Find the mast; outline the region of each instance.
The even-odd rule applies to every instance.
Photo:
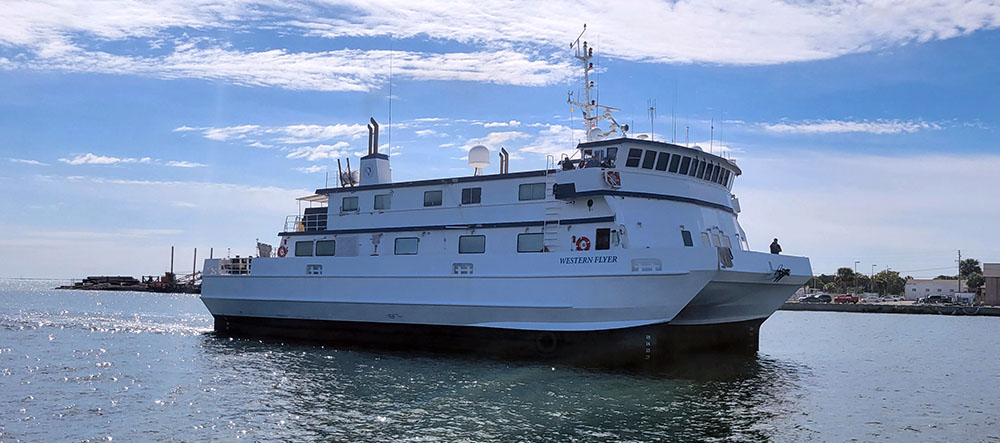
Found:
[[[575,58],[581,61],[584,74],[584,102],[573,101],[573,92],[569,92],[567,102],[580,108],[582,112],[587,141],[593,141],[600,140],[621,130],[623,134],[627,127],[621,128],[611,115],[611,111],[620,111],[620,109],[599,105],[591,98],[591,92],[595,85],[589,76],[595,65],[590,61],[594,56],[592,47],[588,46],[588,42],[580,40],[586,31],[586,23],[584,29],[578,37],[569,47],[576,49]],[[609,131],[603,131],[598,128],[597,123],[604,119],[610,120]],[[599,110],[604,110],[600,116],[596,114]]]

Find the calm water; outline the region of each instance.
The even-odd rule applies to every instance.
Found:
[[[861,441],[1000,441],[1000,318],[796,312],[779,312],[763,325],[760,356],[753,360],[705,358],[660,374],[637,374],[485,359],[339,350],[322,347],[215,338],[211,333],[211,318],[196,296],[51,290],[55,282],[0,281],[0,441],[222,440],[461,441],[608,441],[692,440]]]

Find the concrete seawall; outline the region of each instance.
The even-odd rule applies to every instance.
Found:
[[[817,311],[840,312],[881,313],[906,314],[962,315],[987,316],[1000,316],[1000,306],[968,306],[897,304],[875,304],[863,303],[853,304],[787,302],[779,309],[793,311]]]

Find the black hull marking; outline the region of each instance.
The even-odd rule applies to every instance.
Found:
[[[758,349],[759,328],[764,319],[711,325],[679,325],[661,324],[601,331],[539,331],[476,327],[286,319],[215,315],[215,330],[219,336],[278,338],[355,347],[398,350],[467,353],[489,356],[552,360],[575,364],[622,367],[637,367],[650,363],[670,362],[691,354],[706,353],[755,354]]]

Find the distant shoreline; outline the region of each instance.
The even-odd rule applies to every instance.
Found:
[[[842,303],[809,303],[787,302],[781,306],[780,310],[791,311],[814,311],[837,312],[876,313],[901,314],[948,315],[979,316],[1000,316],[1000,306],[967,306],[945,305],[915,304],[882,304],[860,303],[856,304]]]

